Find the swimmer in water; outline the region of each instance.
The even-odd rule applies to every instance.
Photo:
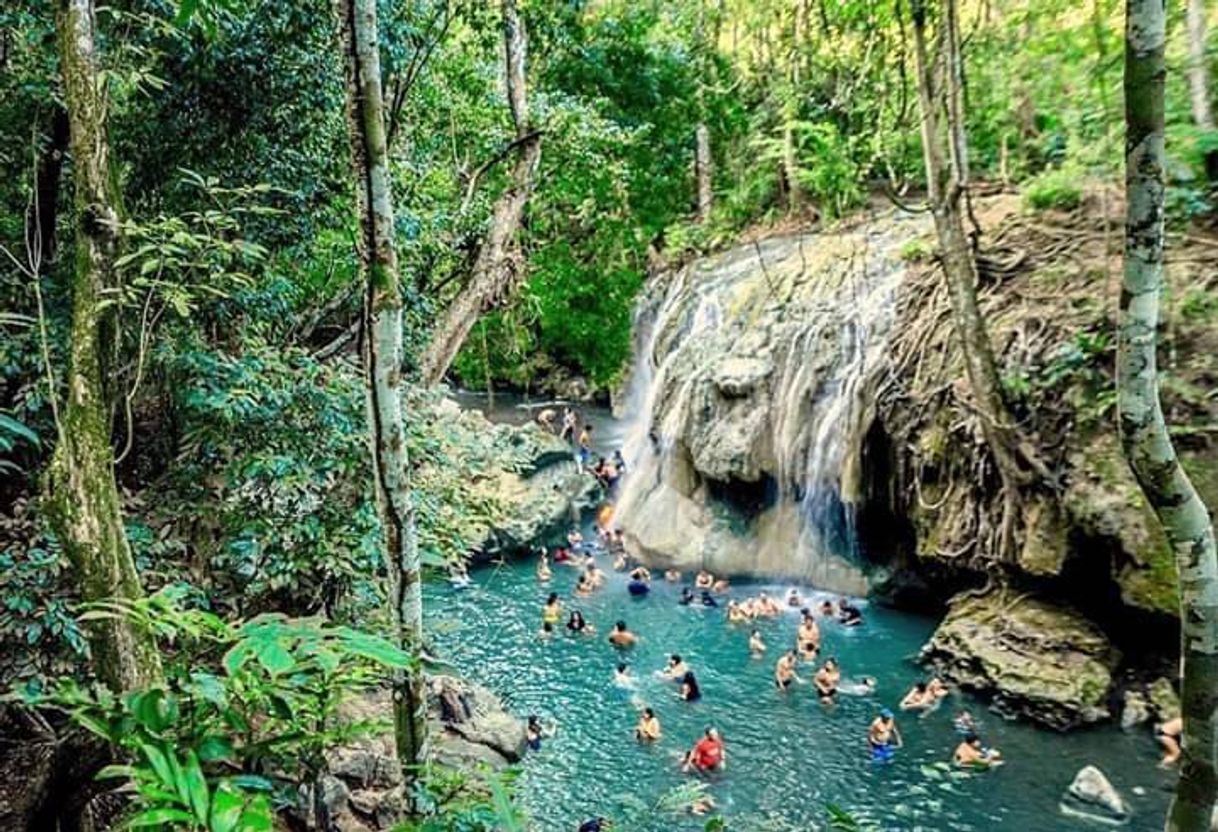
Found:
[[[593,587],[591,579],[586,572],[580,575],[575,588],[574,594],[579,597],[590,597],[593,593]]]
[[[726,763],[726,753],[724,744],[718,731],[712,727],[708,727],[703,736],[683,758],[683,771],[688,772],[695,770],[705,772],[725,769]]]
[[[669,569],[664,573],[665,581],[672,583],[679,583],[682,579],[682,574],[680,571],[673,569]]]
[[[688,606],[694,601],[695,597],[692,591],[689,587],[683,587],[681,597],[678,603],[681,605]]]
[[[874,694],[877,688],[877,682],[874,677],[864,676],[855,681],[841,681],[838,685],[838,689],[840,693],[859,696],[864,696]]]
[[[719,594],[724,594],[728,592],[730,588],[730,584],[727,578],[720,578],[715,580],[711,588],[714,593]]]
[[[818,655],[821,638],[818,625],[813,617],[805,611],[797,632],[797,644],[800,657],[806,661],[814,661]]]
[[[573,610],[570,615],[566,626],[569,632],[573,634],[588,635],[594,635],[596,631],[593,625],[585,621],[581,611],[577,610]]]
[[[963,734],[976,733],[977,724],[972,714],[966,709],[961,709],[955,716],[953,722],[956,731]]]
[[[643,566],[638,566],[631,572],[629,577],[633,580],[646,583],[650,583],[651,579],[651,572]]]
[[[635,680],[626,663],[618,663],[615,669],[613,678],[614,684],[620,687],[631,688],[635,686]]]
[[[984,747],[978,734],[969,732],[957,747],[953,755],[953,759],[956,765],[966,767],[979,767],[988,768],[1003,764],[1001,753],[994,749]]]
[[[838,601],[838,620],[844,626],[857,626],[863,624],[863,617],[861,611],[844,598]]]
[[[696,577],[694,586],[698,589],[711,589],[714,583],[714,578],[712,574],[704,570],[700,570]]]
[[[638,722],[635,728],[635,737],[640,742],[653,742],[661,739],[661,725],[652,708],[646,706],[642,711]]]
[[[838,685],[841,675],[836,659],[828,658],[814,676],[814,683],[822,702],[827,704],[831,702],[838,692]]]
[[[899,704],[900,710],[919,710],[928,708],[935,704],[937,701],[925,682],[918,682],[914,686],[905,696]]]
[[[786,600],[788,607],[797,608],[802,605],[802,599],[797,589],[791,588],[788,593]]]
[[[638,636],[628,630],[625,621],[618,620],[608,638],[609,642],[615,647],[620,648],[626,648],[634,646],[639,640]]]
[[[555,729],[554,725],[547,727],[542,725],[538,716],[534,715],[530,715],[527,720],[526,731],[526,742],[529,749],[533,751],[541,751],[541,741],[544,737],[553,736]]]
[[[549,557],[546,548],[542,547],[536,570],[536,575],[539,582],[544,583],[548,583],[552,577],[552,572],[549,563]]]
[[[568,545],[572,551],[578,551],[582,548],[584,540],[581,532],[576,528],[572,528],[567,537]]]
[[[778,659],[775,668],[774,678],[776,686],[779,690],[785,691],[789,689],[796,679],[797,656],[795,650],[789,650]]]
[[[749,640],[749,648],[750,652],[753,656],[758,657],[766,651],[767,647],[758,631],[754,629],[751,634]]]
[[[669,659],[665,668],[658,672],[660,676],[675,681],[681,680],[689,671],[688,667],[679,654],[672,654]]]
[[[701,691],[695,675],[692,671],[687,671],[681,678],[681,688],[677,697],[686,702],[695,702],[701,700]]]
[[[557,593],[551,593],[543,607],[542,614],[542,631],[543,635],[550,635],[559,622],[561,617],[562,607]]]
[[[718,603],[709,590],[703,589],[701,595],[700,602],[703,607],[717,607]]]
[[[890,762],[894,755],[894,751],[902,746],[902,740],[892,712],[885,707],[870,725],[868,730],[867,741],[872,753],[872,760],[878,762]]]
[[[727,606],[727,617],[729,623],[743,623],[748,620],[748,616],[737,601],[733,600],[729,600]]]
[[[628,567],[628,560],[626,554],[623,552],[618,554],[613,563],[612,567],[614,571],[621,572],[625,571]]]
[[[950,687],[937,677],[932,677],[927,686],[927,690],[936,702],[950,694]]]
[[[819,614],[823,617],[833,617],[835,613],[833,602],[828,599],[824,599],[818,607]]]

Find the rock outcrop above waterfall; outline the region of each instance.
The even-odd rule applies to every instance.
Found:
[[[963,594],[952,601],[947,615],[924,648],[922,657],[951,682],[975,691],[994,692],[996,705],[1005,712],[1019,714],[1061,730],[1110,718],[1106,700],[1119,655],[1102,631],[1076,611],[1010,590]]]
[[[1075,215],[1028,214],[1011,194],[978,199],[980,298],[1010,409],[1053,479],[1024,488],[1016,552],[999,557],[1000,487],[968,390],[947,297],[934,258],[934,234],[927,220],[889,212],[821,233],[776,237],[693,262],[651,281],[636,320],[636,360],[627,389],[628,410],[638,417],[628,454],[635,463],[616,514],[631,552],[656,565],[804,579],[825,588],[937,603],[999,571],[1014,591],[1035,593],[1041,611],[1073,609],[1068,620],[1088,622],[1120,644],[1154,626],[1167,651],[1174,647],[1175,565],[1164,535],[1121,455],[1114,424],[1114,329],[1120,269],[1120,199],[1091,195]],[[1207,502],[1218,506],[1218,401],[1210,393],[1218,383],[1218,309],[1211,289],[1214,240],[1174,238],[1167,274],[1173,297],[1166,310],[1164,401],[1182,458]],[[1001,687],[1008,675],[986,677]]]

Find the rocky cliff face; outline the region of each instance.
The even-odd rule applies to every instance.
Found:
[[[1076,216],[1027,215],[1013,196],[979,199],[981,299],[1012,411],[1054,475],[1026,491],[1018,562],[998,564],[989,543],[1000,515],[997,482],[969,396],[928,222],[896,213],[876,215],[834,231],[774,238],[687,265],[653,279],[636,315],[636,355],[624,406],[635,420],[627,457],[635,464],[615,515],[634,554],[657,565],[802,579],[827,589],[937,602],[995,576],[1032,599],[1036,628],[1074,632],[1083,626],[1105,643],[1054,659],[1063,667],[1094,667],[1085,695],[1071,688],[1060,703],[1032,703],[1054,725],[1090,721],[1101,714],[1113,656],[1106,639],[1123,640],[1147,624],[1162,627],[1162,644],[1170,645],[1176,601],[1174,565],[1161,531],[1121,457],[1113,418],[1112,339],[1119,276],[1120,206],[1094,197]],[[1218,454],[1210,441],[1218,410],[1211,392],[1218,377],[1218,318],[1208,285],[1212,275],[1186,265],[1213,253],[1214,243],[1184,239],[1169,274],[1174,300],[1168,313],[1166,405],[1185,458],[1207,498],[1214,500]],[[996,670],[961,681],[998,688],[1012,676]],[[944,635],[938,659],[972,642]],[[957,626],[978,604],[961,606]]]

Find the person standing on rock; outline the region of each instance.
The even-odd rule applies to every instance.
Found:
[[[1161,724],[1156,730],[1156,737],[1164,750],[1164,755],[1160,763],[1160,767],[1166,768],[1176,764],[1181,754],[1180,740],[1183,728],[1182,717],[1176,717]]]
[[[578,417],[572,408],[567,407],[564,411],[560,440],[574,443],[576,433],[576,429],[578,422]]]

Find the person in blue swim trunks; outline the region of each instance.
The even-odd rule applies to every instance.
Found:
[[[871,752],[872,760],[878,762],[890,762],[895,755],[895,750],[902,746],[901,736],[895,722],[894,713],[890,710],[884,707],[870,726],[867,739]]]

